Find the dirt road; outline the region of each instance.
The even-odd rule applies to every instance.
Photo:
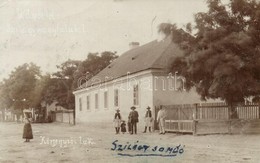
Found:
[[[158,133],[141,133],[141,128],[137,135],[124,134],[116,135],[111,124],[95,124],[71,126],[64,124],[55,123],[49,124],[32,124],[34,136],[34,139],[29,143],[24,143],[22,136],[23,124],[11,123],[0,123],[0,162],[51,162],[98,162],[119,163],[132,162],[136,163],[167,162],[183,162],[187,163],[200,162],[206,162],[204,163],[215,162],[258,163],[260,160],[260,135],[211,135],[203,136],[181,135],[170,133],[163,135],[158,135]],[[179,146],[177,153],[172,150]],[[122,144],[121,150],[118,149]],[[134,145],[137,147],[134,151]]]

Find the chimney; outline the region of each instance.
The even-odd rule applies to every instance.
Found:
[[[129,48],[130,50],[135,48],[139,47],[140,43],[139,45],[139,42],[130,42],[129,44]]]

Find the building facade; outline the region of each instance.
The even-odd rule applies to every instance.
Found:
[[[142,46],[136,47],[123,54],[106,68],[86,82],[84,86],[80,86],[78,90],[74,91],[76,112],[76,123],[89,122],[101,122],[112,123],[114,114],[116,109],[119,109],[123,120],[127,121],[131,106],[135,106],[139,114],[139,125],[144,126],[144,118],[147,106],[151,107],[154,115],[154,106],[190,103],[195,103],[200,102],[200,96],[193,90],[187,92],[185,88],[185,79],[178,75],[178,71],[171,75],[171,62],[177,57],[178,57],[184,54],[177,45],[172,42],[170,38],[167,38],[160,41],[156,40]]]

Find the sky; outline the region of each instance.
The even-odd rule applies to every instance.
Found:
[[[7,77],[14,68],[25,63],[32,62],[40,66],[43,73],[49,72],[51,73],[57,71],[56,66],[69,59],[83,60],[86,59],[89,52],[117,51],[118,56],[128,50],[130,42],[138,42],[142,45],[158,38],[157,28],[160,23],[176,23],[178,27],[182,27],[189,22],[193,22],[195,13],[207,11],[206,0],[0,0],[0,81]]]

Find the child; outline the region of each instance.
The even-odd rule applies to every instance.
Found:
[[[124,134],[126,131],[126,125],[125,121],[122,121],[121,126],[121,132]]]
[[[25,123],[23,131],[23,138],[26,139],[25,142],[30,142],[30,139],[33,139],[32,129],[29,118],[25,118]]]

